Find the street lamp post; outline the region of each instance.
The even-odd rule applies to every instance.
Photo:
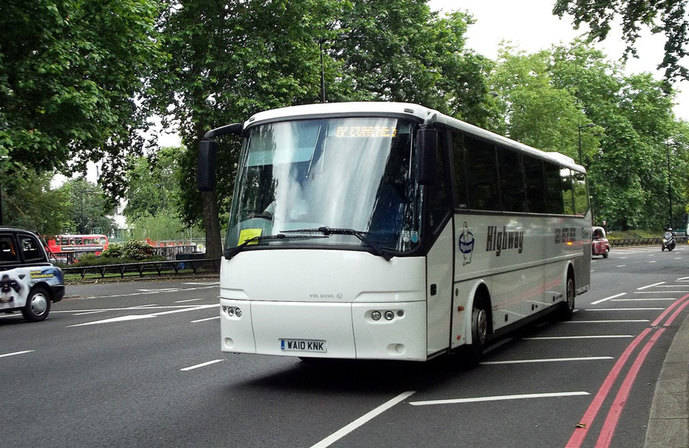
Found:
[[[670,141],[666,142],[667,166],[668,188],[669,214],[669,226],[671,227],[673,222],[672,205],[672,197],[671,176],[670,153]]]
[[[3,225],[3,219],[2,200],[3,195],[2,188],[2,176],[0,176],[0,226]],[[0,157],[0,161],[6,160],[10,157],[6,155],[1,155]],[[1,164],[0,168],[2,168]]]

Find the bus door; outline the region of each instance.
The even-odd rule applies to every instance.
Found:
[[[447,155],[447,132],[440,130],[438,134],[438,146],[435,158],[437,162],[435,181],[431,184],[425,186],[427,195],[425,219],[427,224],[424,228],[427,235],[431,236],[433,243],[427,255],[426,270],[427,283],[426,287],[427,307],[427,354],[432,354],[449,348],[451,325],[451,319],[454,255],[454,228]]]

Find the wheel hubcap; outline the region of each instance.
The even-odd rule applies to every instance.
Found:
[[[487,333],[487,316],[485,310],[479,308],[476,312],[476,334],[477,338],[481,344],[484,344],[486,339]]]
[[[47,298],[42,294],[36,294],[31,301],[31,308],[32,312],[36,315],[41,315],[46,312],[47,306]]]

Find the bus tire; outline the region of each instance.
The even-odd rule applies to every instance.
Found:
[[[34,287],[30,292],[27,298],[25,306],[21,310],[23,316],[27,321],[36,322],[45,320],[50,312],[51,304],[51,297],[43,287]]]
[[[490,324],[490,314],[488,301],[482,296],[476,298],[472,307],[471,324],[472,343],[466,347],[466,357],[469,365],[473,366],[477,365],[480,361],[488,339]]]
[[[561,304],[560,313],[560,320],[571,320],[575,307],[575,294],[576,296],[574,278],[571,272],[567,274],[566,289],[566,300]]]

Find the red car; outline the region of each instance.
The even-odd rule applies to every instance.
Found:
[[[605,258],[607,258],[611,248],[608,239],[607,241],[605,230],[601,227],[592,227],[592,255],[601,255]]]

